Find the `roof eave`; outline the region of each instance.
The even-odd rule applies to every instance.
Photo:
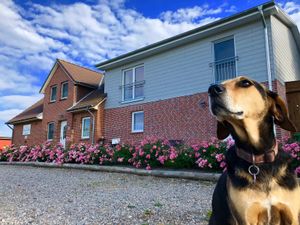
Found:
[[[34,117],[25,119],[17,120],[12,120],[5,123],[5,124],[9,124],[13,125],[23,123],[35,121],[39,120],[43,120],[42,119],[41,117]]]

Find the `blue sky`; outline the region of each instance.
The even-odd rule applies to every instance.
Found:
[[[14,1],[8,0],[1,0],[0,5],[0,131],[0,136],[11,136],[11,130],[3,124],[42,97],[38,92],[54,63],[56,58],[61,58],[91,68],[97,63],[149,44],[217,20],[266,2],[259,0],[250,0],[240,1],[236,0],[220,1],[184,0],[102,0],[96,1],[88,0],[84,1],[66,0],[57,1],[49,0],[40,1],[34,0],[28,1],[18,0]],[[300,0],[291,0],[287,1],[277,1],[300,27]]]

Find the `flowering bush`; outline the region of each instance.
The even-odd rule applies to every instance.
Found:
[[[225,157],[224,155],[227,150],[234,142],[230,139],[224,142],[222,142],[214,138],[210,141],[203,142],[189,146],[181,144],[172,145],[168,140],[159,139],[154,137],[147,137],[137,145],[130,145],[120,144],[115,146],[105,145],[94,145],[81,143],[71,145],[65,150],[61,144],[54,145],[50,141],[41,145],[37,145],[32,147],[24,146],[16,147],[12,145],[0,152],[0,161],[17,161],[26,162],[30,161],[47,162],[51,162],[59,164],[68,163],[95,164],[106,165],[130,165],[139,168],[145,168],[148,170],[154,167],[183,168],[197,168],[205,170],[220,171],[226,169]],[[298,175],[300,175],[300,143],[296,141],[286,140],[282,145],[282,149],[293,157],[292,165]]]

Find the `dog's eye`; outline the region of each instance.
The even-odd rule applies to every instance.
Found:
[[[240,81],[240,86],[243,87],[248,87],[252,85],[252,83],[248,80],[244,80]]]

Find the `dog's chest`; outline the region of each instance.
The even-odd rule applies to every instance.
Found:
[[[275,181],[271,181],[269,185],[269,191],[267,192],[262,189],[261,190],[252,188],[238,189],[233,186],[229,179],[228,184],[229,203],[230,205],[237,224],[279,224],[283,220],[292,223],[286,223],[288,224],[299,225],[299,221],[298,217],[300,212],[300,189],[299,187],[293,190],[284,189],[278,185]]]

